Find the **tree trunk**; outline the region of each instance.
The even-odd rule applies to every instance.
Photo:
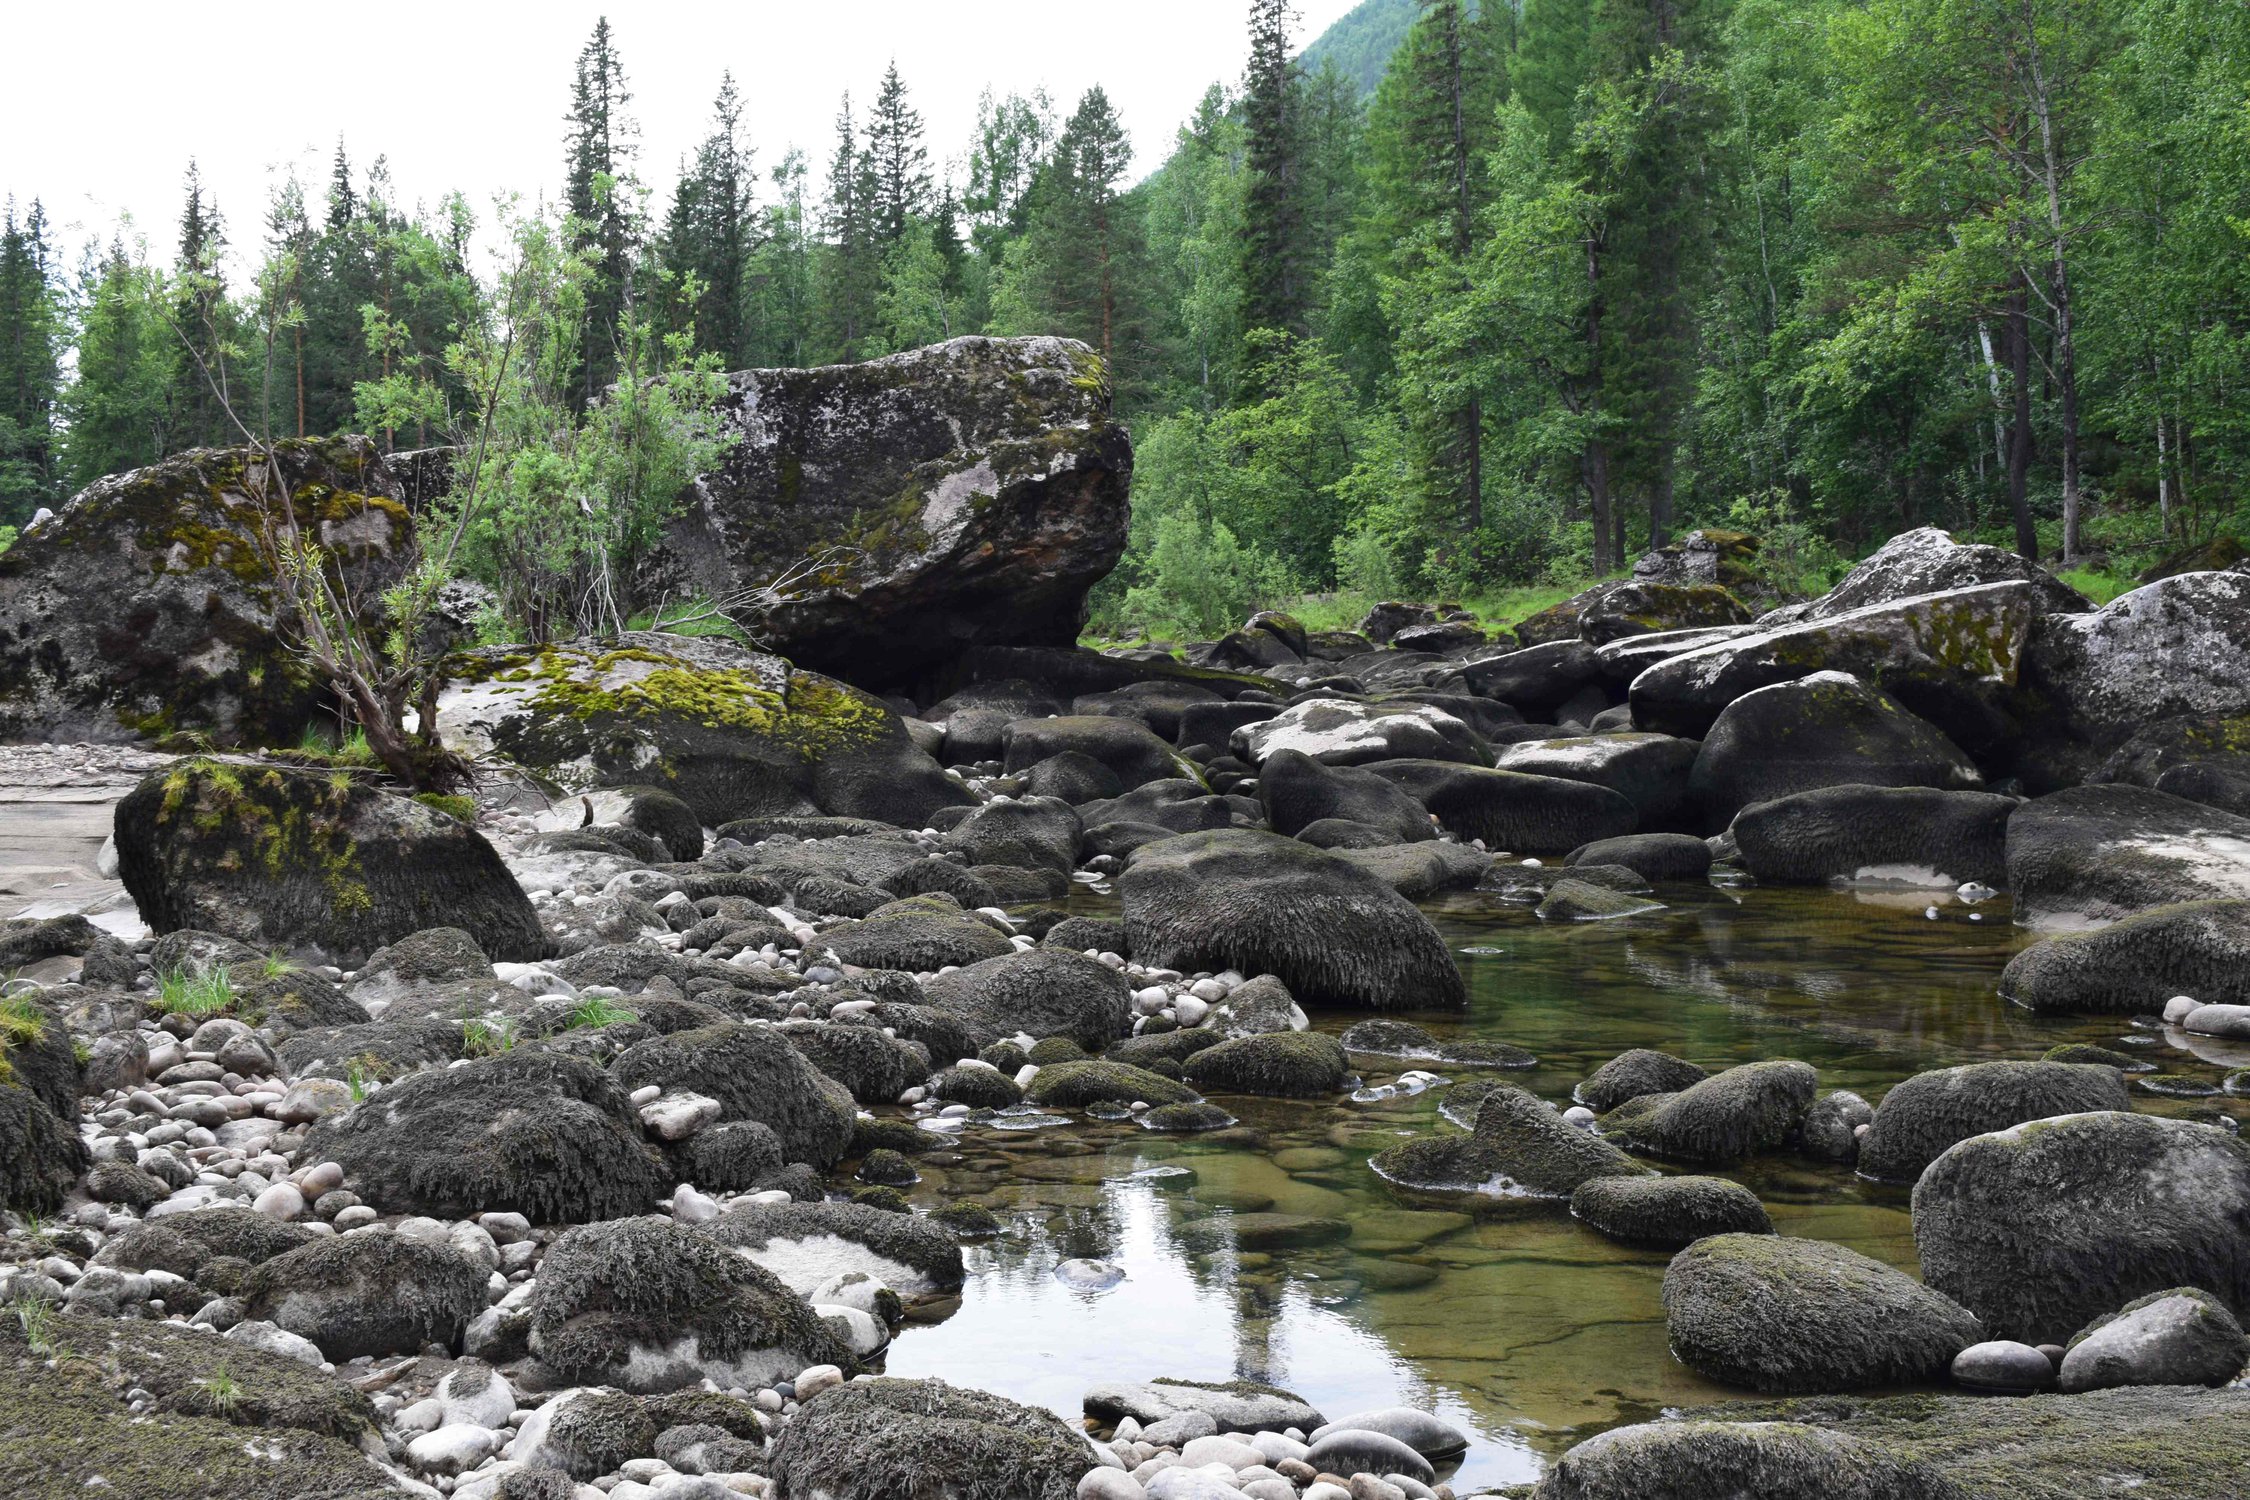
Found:
[[[2038,542],[2028,503],[2028,481],[2033,452],[2031,382],[2031,350],[2027,287],[2020,278],[2007,310],[2007,337],[2010,355],[2013,408],[2008,457],[2008,492],[2019,554],[2032,562],[2038,559]]]
[[[2078,558],[2082,502],[2080,468],[2078,397],[2075,374],[2074,317],[2067,267],[2067,236],[2060,200],[2062,168],[2058,160],[2051,87],[2035,45],[2029,57],[2041,143],[2043,177],[2051,251],[2051,298],[2055,321],[2055,366],[2061,418],[2063,513],[2062,558],[2066,564]]]
[[[1588,300],[1584,333],[1588,350],[1589,432],[1582,467],[1588,491],[1593,535],[1591,563],[1596,574],[1606,574],[1622,564],[1622,546],[1616,546],[1606,440],[1601,434],[1601,325],[1602,321],[1600,245],[1598,235],[1590,234],[1587,243]]]

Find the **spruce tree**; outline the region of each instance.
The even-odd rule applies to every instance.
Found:
[[[1306,328],[1309,297],[1304,264],[1300,121],[1301,77],[1290,51],[1290,29],[1295,18],[1287,0],[1252,0],[1249,23],[1251,50],[1242,104],[1247,128],[1247,184],[1244,246],[1245,326],[1300,334]]]
[[[226,356],[230,313],[224,279],[225,231],[218,205],[202,185],[198,164],[191,158],[185,180],[186,195],[181,213],[171,313],[177,335],[170,398],[172,414],[168,439],[174,448],[227,444],[240,439],[225,410],[233,398]]]
[[[715,100],[713,126],[678,185],[658,249],[661,264],[678,278],[692,277],[698,288],[693,303],[682,302],[676,285],[668,298],[666,321],[673,329],[692,321],[697,349],[715,353],[729,369],[748,364],[749,340],[745,310],[746,280],[756,235],[752,154],[741,127],[742,102],[730,73],[726,73]]]
[[[0,222],[0,524],[18,525],[40,506],[59,498],[61,473],[57,426],[64,340],[61,293],[44,208],[35,198],[20,218],[12,197]]]
[[[589,405],[615,378],[621,329],[633,298],[631,276],[639,240],[634,170],[638,132],[627,111],[631,98],[609,23],[603,15],[577,60],[565,135],[564,203],[574,221],[573,250],[593,253],[597,266],[587,292],[580,369],[573,394],[581,406]]]
[[[869,232],[879,250],[886,252],[903,238],[911,221],[929,210],[932,187],[921,115],[908,104],[906,89],[894,61],[888,66],[867,124],[866,159],[871,190],[866,207]]]
[[[68,487],[81,488],[103,476],[155,462],[171,450],[173,391],[179,357],[177,339],[157,302],[159,294],[154,275],[130,256],[121,241],[115,241],[98,261],[90,253],[80,273],[80,318],[74,377],[63,398],[67,425],[65,455]]]
[[[873,330],[883,256],[873,231],[874,170],[870,154],[861,147],[848,92],[842,101],[836,123],[837,140],[829,171],[828,194],[822,217],[823,248],[820,281],[820,319],[827,357],[848,361],[861,357],[864,342]]]

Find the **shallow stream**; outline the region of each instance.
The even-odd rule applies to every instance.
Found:
[[[1664,1410],[1743,1396],[1690,1374],[1667,1353],[1659,1294],[1668,1253],[1623,1248],[1573,1221],[1561,1204],[1481,1202],[1473,1212],[1404,1199],[1367,1168],[1368,1154],[1402,1137],[1441,1129],[1440,1089],[1367,1103],[1217,1098],[1258,1136],[1172,1137],[1084,1117],[1023,1131],[971,1126],[911,1190],[928,1207],[967,1198],[995,1209],[1008,1233],[968,1249],[970,1276],[957,1308],[928,1309],[892,1346],[889,1373],[936,1376],[1044,1405],[1075,1419],[1088,1384],[1155,1377],[1262,1380],[1296,1391],[1332,1416],[1394,1403],[1440,1412],[1477,1439],[1451,1479],[1460,1488],[1530,1480],[1575,1440]],[[1872,1100],[1913,1071],[1979,1060],[2034,1057],[2062,1041],[2090,1041],[2133,1051],[2211,1089],[2250,1053],[2123,1021],[2038,1019],[1996,998],[1997,974],[2028,937],[2011,926],[2004,898],[1972,908],[1924,894],[1676,887],[1662,889],[1663,913],[1560,928],[1478,895],[1426,906],[1469,980],[1468,1013],[1406,1016],[1443,1036],[1510,1042],[1539,1056],[1537,1069],[1495,1075],[1422,1063],[1454,1080],[1500,1076],[1565,1107],[1574,1084],[1626,1047],[1660,1047],[1712,1069],[1779,1056],[1812,1062],[1824,1089],[1851,1088]],[[1780,1232],[1840,1242],[1912,1271],[1908,1193],[1792,1158],[1768,1158],[1727,1172],[1760,1194]],[[1242,1247],[1227,1219],[1261,1210],[1345,1221],[1348,1239],[1307,1246]],[[1102,1291],[1064,1284],[1055,1268],[1074,1257],[1114,1261],[1126,1276]],[[2162,1113],[2219,1108],[2250,1117],[2250,1100],[2165,1098],[2138,1088],[2136,1107]],[[1365,1083],[1380,1086],[1416,1064],[1359,1058]],[[1316,1014],[1315,1026],[1341,1032],[1358,1014]],[[1080,911],[1107,914],[1101,896],[1081,896]]]

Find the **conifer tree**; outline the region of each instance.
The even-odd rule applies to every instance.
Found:
[[[879,252],[886,252],[903,238],[911,221],[929,211],[932,188],[921,115],[908,104],[906,89],[894,60],[886,70],[866,127],[866,168],[870,190],[866,205],[867,229]]]
[[[692,323],[697,347],[716,354],[729,369],[747,365],[749,340],[745,308],[746,282],[756,239],[753,158],[741,126],[742,103],[731,73],[726,73],[714,102],[712,131],[698,146],[676,189],[659,247],[659,263],[676,278],[692,278],[697,292],[692,303],[681,301],[682,284],[676,282],[667,292],[666,325],[674,330]]]
[[[1252,0],[1249,23],[1251,50],[1242,103],[1247,129],[1247,183],[1244,239],[1245,325],[1301,334],[1306,329],[1309,295],[1304,266],[1302,181],[1301,77],[1290,51],[1290,33],[1295,17],[1287,0]]]
[[[580,373],[574,384],[575,398],[583,408],[615,379],[621,331],[633,299],[632,272],[639,241],[636,189],[637,128],[627,111],[631,97],[609,23],[603,15],[578,57],[566,121],[564,203],[574,222],[573,250],[593,252],[597,271],[588,288]]]
[[[11,197],[0,220],[0,524],[17,524],[61,494],[57,425],[65,331],[60,283],[44,209],[36,198],[21,215]]]

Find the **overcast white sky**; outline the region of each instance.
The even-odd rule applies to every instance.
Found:
[[[554,192],[572,62],[600,13],[612,20],[642,131],[644,181],[666,191],[679,159],[704,132],[722,68],[734,71],[762,174],[794,143],[822,170],[841,92],[863,104],[894,55],[927,127],[933,162],[965,159],[979,92],[1048,88],[1063,114],[1089,84],[1102,83],[1134,135],[1136,177],[1161,161],[1178,126],[1211,81],[1236,81],[1244,63],[1247,0],[785,0],[500,3],[496,0],[387,0],[374,4],[113,0],[97,6],[11,6],[8,63],[0,90],[0,195],[43,199],[69,254],[129,213],[161,259],[171,256],[186,164],[192,155],[216,193],[237,250],[255,247],[271,183],[292,165],[317,190],[340,131],[356,164],[387,154],[397,192],[410,205],[460,188],[485,218],[494,191]],[[1299,47],[1352,7],[1354,0],[1299,0]]]

